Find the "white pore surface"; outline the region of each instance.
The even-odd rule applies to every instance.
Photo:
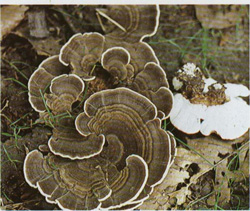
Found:
[[[203,92],[206,93],[208,92],[208,86],[213,85],[211,84],[217,83],[217,81],[211,78],[208,78],[204,79],[205,84]]]
[[[170,119],[173,125],[180,130],[188,134],[192,134],[196,133],[200,131],[204,135],[209,135],[214,132],[221,136],[222,139],[235,139],[243,135],[250,127],[250,106],[242,99],[238,97],[231,97],[237,94],[233,91],[229,92],[231,93],[230,101],[222,105],[209,106],[198,104],[193,104],[179,93],[174,96],[174,103],[173,108],[170,114]],[[245,92],[240,93],[246,93],[244,87],[239,88]]]
[[[250,107],[245,101],[240,98],[233,98],[228,102],[222,105],[211,106],[207,107],[204,120],[201,125],[201,130],[200,130],[203,135],[210,135],[210,133],[215,132],[220,135],[222,139],[235,139],[245,134],[250,126]]]
[[[205,105],[197,104],[191,104],[189,100],[188,100],[180,94],[175,94],[174,99],[173,107],[170,113],[170,120],[175,127],[184,132],[188,134],[192,134],[196,133],[200,131],[201,123],[201,118],[204,118],[204,111],[206,110],[206,106]]]
[[[245,86],[241,84],[236,84],[229,83],[225,84],[226,89],[225,92],[226,95],[231,98],[240,96],[245,97],[249,96],[250,94],[250,90]]]

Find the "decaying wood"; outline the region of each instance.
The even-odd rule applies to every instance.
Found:
[[[45,11],[43,10],[38,11],[34,10],[35,11],[30,11],[28,14],[28,20],[30,31],[30,35],[36,38],[46,38],[49,34],[49,30],[48,32],[47,26],[45,14]]]

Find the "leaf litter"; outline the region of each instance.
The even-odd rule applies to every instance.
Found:
[[[216,204],[223,207],[224,204],[229,202],[231,198],[231,194],[230,183],[232,179],[236,182],[243,181],[248,177],[249,167],[249,144],[248,137],[246,134],[244,137],[232,142],[224,141],[214,136],[205,137],[193,139],[187,138],[187,145],[189,149],[179,146],[177,150],[177,155],[173,164],[165,180],[160,185],[156,187],[153,193],[147,201],[143,205],[138,208],[143,209],[150,209],[154,210],[163,209],[180,209],[184,207],[192,209],[194,205],[204,199],[204,206],[210,208]],[[231,162],[236,156],[238,156],[238,164]],[[195,188],[200,190],[196,199]],[[241,147],[235,150],[233,145],[241,145]],[[204,183],[205,178],[207,181],[210,173],[210,182]],[[235,167],[231,168],[233,164]],[[204,191],[200,189],[205,188]]]

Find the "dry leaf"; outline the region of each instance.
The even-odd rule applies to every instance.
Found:
[[[154,189],[154,191],[148,200],[144,202],[142,206],[138,207],[141,209],[169,209],[174,204],[171,204],[172,199],[176,199],[176,204],[181,205],[186,202],[186,197],[192,194],[190,190],[189,191],[189,186],[197,180],[202,173],[211,166],[207,163],[201,162],[202,158],[198,155],[193,152],[181,147],[177,147],[177,155],[175,159],[174,164],[172,165],[166,178],[161,184]],[[187,171],[191,164],[198,163],[200,171],[197,175],[190,176],[189,172]],[[186,186],[176,191],[178,184],[186,183],[184,182],[190,179],[190,183],[186,184]]]
[[[1,41],[3,37],[9,33],[23,20],[25,12],[29,9],[27,8],[29,7],[21,5],[23,6],[11,5],[13,6],[4,6],[0,8],[1,10],[1,35],[0,39]]]
[[[235,178],[235,174],[233,172],[229,171],[228,167],[230,155],[232,155],[234,151],[233,146],[233,144],[240,142],[237,140],[234,142],[227,142],[217,138],[211,136],[209,137],[202,138],[196,139],[188,139],[187,143],[191,148],[195,149],[195,151],[201,154],[204,158],[215,166],[215,184],[214,189],[219,193],[221,193],[219,197],[218,201],[220,204],[224,204],[225,202],[229,202],[231,197],[230,192],[230,188],[228,184],[230,178]],[[210,169],[205,169],[204,173],[212,169],[213,167],[208,168]],[[203,158],[199,161],[204,162]],[[249,166],[249,161],[248,164]]]
[[[232,178],[237,177],[237,172],[248,172],[249,161],[247,156],[249,156],[248,149],[249,145],[245,144],[245,148],[241,149],[239,154],[240,166],[239,170],[235,172],[229,171],[228,166],[230,155],[234,154],[233,144],[245,142],[246,137],[244,137],[235,141],[226,142],[210,136],[205,138],[193,139],[188,139],[187,144],[193,150],[188,150],[179,146],[177,149],[177,155],[173,165],[172,165],[166,178],[159,186],[155,187],[154,191],[150,197],[138,209],[149,209],[153,210],[166,209],[178,209],[178,205],[182,205],[186,202],[193,203],[189,201],[192,195],[190,185],[198,183],[199,179],[207,173],[215,168],[215,174],[214,189],[214,193],[220,192],[222,193],[219,198],[219,203],[223,203],[230,200],[230,188],[228,184],[229,179]],[[216,193],[208,197],[207,203],[213,206],[216,199]],[[189,169],[193,163],[198,166],[198,172],[193,172],[191,175]],[[178,189],[178,185],[182,184],[182,187]],[[242,174],[239,178],[243,179]]]
[[[204,28],[212,29],[211,28],[217,29],[221,29],[236,25],[237,22],[241,20],[242,15],[245,15],[244,11],[240,11],[242,10],[242,6],[240,5],[195,5],[196,14],[197,18],[201,23]]]

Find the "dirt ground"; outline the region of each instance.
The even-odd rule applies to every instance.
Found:
[[[32,188],[25,182],[23,174],[23,161],[27,152],[37,148],[42,144],[46,144],[51,134],[51,128],[35,122],[39,115],[31,107],[28,101],[27,86],[29,77],[42,61],[49,56],[58,54],[62,45],[75,33],[94,32],[103,33],[95,13],[95,9],[106,6],[71,6],[24,6],[17,24],[6,31],[2,38],[1,45],[1,196],[3,209],[32,209],[39,210],[44,209],[48,210],[59,209],[55,204],[48,204],[36,189]],[[249,6],[242,5],[235,9],[230,7],[213,9],[214,14],[210,20],[215,27],[206,28],[205,23],[197,18],[197,8],[190,6],[160,5],[161,13],[159,27],[157,32],[153,37],[143,40],[151,45],[159,59],[161,65],[166,73],[170,83],[176,71],[184,64],[188,62],[196,63],[204,72],[207,76],[211,76],[220,82],[228,82],[239,83],[249,86]],[[158,189],[160,195],[153,195],[142,209],[249,209],[249,174],[240,177],[232,176],[227,180],[223,177],[220,181],[227,181],[226,190],[230,194],[229,199],[224,200],[220,198],[224,193],[216,188],[216,170],[212,169],[204,173],[191,184],[193,176],[198,174],[204,166],[199,164],[198,157],[196,162],[190,161],[184,172],[190,176],[167,191],[167,185]],[[233,148],[218,155],[220,159],[210,161],[218,162],[222,159],[244,160],[244,170],[249,167],[249,147],[244,152],[244,159],[240,157],[241,147],[246,145],[248,134],[242,138],[227,145]],[[178,131],[167,120],[167,127],[178,139],[177,143],[180,148],[180,154],[192,153],[184,151],[193,143],[190,139],[203,139],[200,134],[193,136],[187,136]],[[41,37],[32,29],[31,16],[37,16],[44,20],[44,31],[39,32],[45,36]],[[224,27],[216,28],[216,14],[221,13],[225,16],[231,11],[233,18],[231,24],[221,23]],[[181,193],[182,198],[178,195],[168,195],[169,192],[176,193],[185,188],[188,193]],[[232,167],[237,170],[242,167],[234,161]],[[218,139],[214,135],[211,139]],[[234,159],[235,153],[239,156]],[[225,148],[224,144],[219,146]]]

